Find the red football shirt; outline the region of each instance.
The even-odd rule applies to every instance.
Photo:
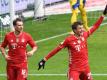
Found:
[[[63,43],[62,41],[61,45],[60,43],[58,47],[53,50],[47,55],[45,57],[46,61],[47,60],[50,58],[63,48],[68,48],[69,56],[69,66],[71,70],[82,70],[86,67],[89,66],[88,61],[88,54],[87,43],[87,39],[89,36],[90,35],[99,27],[102,22],[104,17],[102,15],[97,22],[91,27],[89,31],[83,33],[83,35],[79,37],[79,38],[74,35],[71,35],[67,37],[64,41]]]
[[[76,70],[75,69],[77,70],[80,69],[80,70],[84,68],[86,66],[88,66],[88,54],[87,43],[87,39],[88,35],[87,37],[87,32],[83,34],[83,35],[78,38],[76,36],[72,35],[66,38],[65,41],[59,46],[66,47],[68,48],[69,56],[69,66],[72,70]]]
[[[27,62],[27,58],[26,51],[27,53],[26,48],[28,43],[32,48],[36,46],[36,45],[31,36],[27,33],[23,32],[19,35],[16,37],[17,36],[13,33],[15,32],[11,32],[7,34],[6,34],[5,38],[1,46],[5,48],[7,45],[9,49],[8,54],[10,57],[12,59],[7,62],[14,63],[14,64],[17,63]]]

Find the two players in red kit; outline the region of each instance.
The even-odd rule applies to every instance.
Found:
[[[87,42],[87,38],[99,27],[102,22],[104,17],[107,13],[107,5],[105,9],[103,12],[103,14],[98,20],[89,30],[85,32],[83,28],[83,24],[80,22],[74,22],[73,26],[72,24],[72,29],[74,33],[69,36],[60,44],[40,61],[38,64],[39,67],[38,70],[45,66],[46,61],[49,59],[62,49],[65,48],[67,48],[69,52],[69,65],[68,76],[68,80],[92,80],[92,78],[88,61],[88,55]],[[13,23],[15,30],[15,31],[6,34],[6,35],[3,42],[2,43],[0,48],[1,48],[2,55],[3,55],[7,62],[7,80],[27,80],[28,69],[27,58],[33,55],[36,50],[37,50],[37,46],[31,36],[27,33],[23,32],[23,21],[19,18],[18,18],[14,20]],[[32,48],[32,50],[27,52],[26,47],[28,43]],[[7,55],[5,49],[7,47],[8,45],[9,50]]]
[[[13,23],[15,31],[8,33],[6,35],[3,42],[2,42],[1,46],[1,50],[2,54],[6,60],[7,62],[7,80],[27,80],[28,69],[27,58],[33,55],[36,50],[37,50],[37,46],[32,38],[28,33],[24,32],[23,31],[23,21],[19,18],[18,18],[14,20]],[[32,48],[32,50],[27,52],[26,47],[28,43]],[[7,47],[8,45],[9,51],[8,49],[8,54],[6,54],[5,48]]]
[[[67,48],[69,53],[69,63],[68,76],[68,80],[92,80],[92,78],[89,65],[88,58],[87,40],[88,37],[97,29],[98,29],[98,28],[102,22],[104,18],[104,17],[107,13],[107,7],[106,5],[104,12],[103,10],[103,14],[98,20],[88,31],[84,31],[83,26],[84,25],[80,22],[73,22],[75,23],[71,26],[74,33],[75,34],[72,34],[69,36],[60,44],[54,49],[45,56],[38,64],[39,68],[38,66],[38,70],[42,68],[42,66],[44,70],[45,62],[53,56],[62,49],[65,48]]]

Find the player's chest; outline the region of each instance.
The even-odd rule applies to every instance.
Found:
[[[27,43],[27,39],[24,37],[16,37],[12,36],[14,37],[9,37],[8,39],[8,43],[10,47],[18,47],[16,48],[20,47],[18,48],[22,47],[26,47]]]
[[[84,37],[79,38],[81,39],[76,39],[72,41],[70,41],[68,45],[69,45],[69,48],[76,50],[84,49],[86,47],[86,43],[87,43]]]

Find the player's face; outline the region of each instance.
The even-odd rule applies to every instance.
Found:
[[[15,31],[19,33],[23,31],[23,22],[21,21],[17,21],[15,27]]]
[[[75,30],[75,34],[79,36],[81,36],[83,34],[84,30],[83,25],[78,25],[77,29]]]

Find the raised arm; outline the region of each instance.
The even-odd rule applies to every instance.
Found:
[[[89,29],[87,37],[88,36],[90,35],[97,30],[101,24],[103,20],[105,15],[107,14],[107,4],[106,6],[101,17],[97,20],[95,24]]]
[[[90,35],[95,31],[98,29],[102,22],[104,18],[103,14],[96,22],[89,30],[89,35]]]

